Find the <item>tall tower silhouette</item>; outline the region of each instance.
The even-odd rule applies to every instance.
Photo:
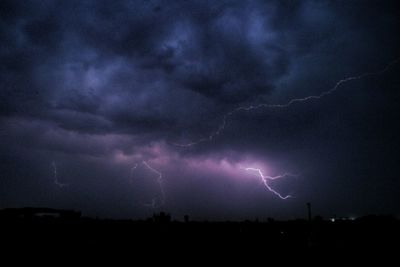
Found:
[[[308,214],[308,220],[310,223],[312,219],[311,208],[311,203],[309,202],[305,203],[307,204]]]

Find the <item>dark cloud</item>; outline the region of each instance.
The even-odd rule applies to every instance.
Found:
[[[397,206],[396,157],[399,146],[397,125],[399,93],[399,66],[395,65],[383,74],[345,83],[333,94],[321,100],[295,104],[286,109],[260,109],[248,112],[241,112],[229,117],[224,132],[211,141],[189,149],[178,148],[174,144],[198,140],[207,136],[218,128],[226,113],[242,105],[265,103],[287,103],[290,99],[319,93],[330,89],[342,78],[383,69],[390,61],[399,57],[399,7],[395,1],[137,1],[0,1],[0,51],[1,177],[1,202],[3,206],[32,205],[52,205],[82,209],[93,214],[116,216],[143,216],[146,212],[139,204],[140,186],[130,183],[130,167],[136,162],[146,160],[164,173],[168,200],[165,208],[177,214],[192,213],[207,217],[235,217],[262,216],[267,208],[273,216],[299,216],[305,201],[320,202],[320,212],[326,214],[378,212],[399,213]],[[300,179],[275,184],[280,190],[297,194],[297,200],[282,202],[269,195],[256,179],[240,180],[237,176],[247,176],[239,170],[231,171],[241,164],[260,164],[271,171],[272,175],[289,170],[301,173]],[[52,184],[51,164],[55,160],[71,186],[63,191]],[[157,194],[157,186],[152,182],[144,185],[145,197]],[[121,212],[113,212],[115,202],[121,204]],[[139,176],[153,178],[144,168]]]

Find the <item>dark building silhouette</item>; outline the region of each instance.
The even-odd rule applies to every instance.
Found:
[[[160,212],[159,214],[154,214],[153,217],[153,221],[157,223],[167,223],[171,222],[171,215],[164,212]]]
[[[35,208],[28,207],[24,208],[11,208],[0,210],[0,218],[5,219],[31,219],[41,217],[47,217],[66,219],[76,219],[81,217],[81,212],[70,210],[63,210],[48,208]]]

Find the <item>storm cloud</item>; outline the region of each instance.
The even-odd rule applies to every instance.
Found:
[[[213,219],[302,216],[306,201],[311,201],[322,215],[342,214],[346,216],[369,213],[399,213],[399,182],[396,170],[399,145],[398,117],[399,111],[399,64],[395,64],[383,73],[344,83],[332,94],[319,100],[295,104],[283,109],[260,109],[238,113],[228,118],[223,132],[211,140],[189,148],[173,145],[188,143],[207,137],[219,128],[226,114],[239,107],[263,103],[282,104],[294,98],[316,95],[328,90],[343,78],[381,70],[400,56],[399,7],[395,1],[137,1],[0,1],[0,106],[1,206],[50,206],[79,209],[90,215],[117,217],[143,217],[154,211],[142,204],[160,193],[154,174],[143,166],[133,173],[132,166],[144,161],[162,173],[166,199],[162,208],[178,217],[186,214]],[[297,197],[283,201],[268,192],[259,179],[242,169],[249,166],[261,168],[273,176],[287,171],[300,174],[272,184],[280,190]],[[61,189],[55,185],[52,162],[57,164],[59,178],[69,186]]]

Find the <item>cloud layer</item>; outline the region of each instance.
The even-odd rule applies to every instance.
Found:
[[[331,89],[339,79],[381,69],[399,56],[399,7],[397,1],[354,1],[348,2],[280,1],[137,1],[1,1],[0,6],[0,68],[1,178],[0,199],[3,207],[42,205],[81,209],[90,214],[105,216],[144,216],[152,211],[141,205],[144,199],[157,196],[159,189],[152,175],[143,168],[132,176],[131,167],[144,160],[163,173],[166,196],[165,208],[178,216],[187,213],[203,218],[235,218],[277,216],[290,217],[302,215],[304,203],[308,201],[317,202],[322,214],[379,212],[398,213],[398,183],[395,169],[399,140],[397,126],[399,91],[398,64],[383,74],[343,84],[337,92],[323,99],[279,110],[263,109],[240,113],[229,118],[224,133],[213,140],[188,149],[179,148],[172,144],[189,142],[204,138],[217,129],[226,113],[243,105],[266,103],[284,103],[293,98],[316,94]],[[302,173],[299,178],[273,183],[279,190],[296,195],[296,199],[283,202],[267,192],[259,180],[240,169],[243,165],[262,168],[274,175],[288,171]],[[71,185],[67,188],[59,188],[53,184],[52,161],[57,163],[60,178]]]

